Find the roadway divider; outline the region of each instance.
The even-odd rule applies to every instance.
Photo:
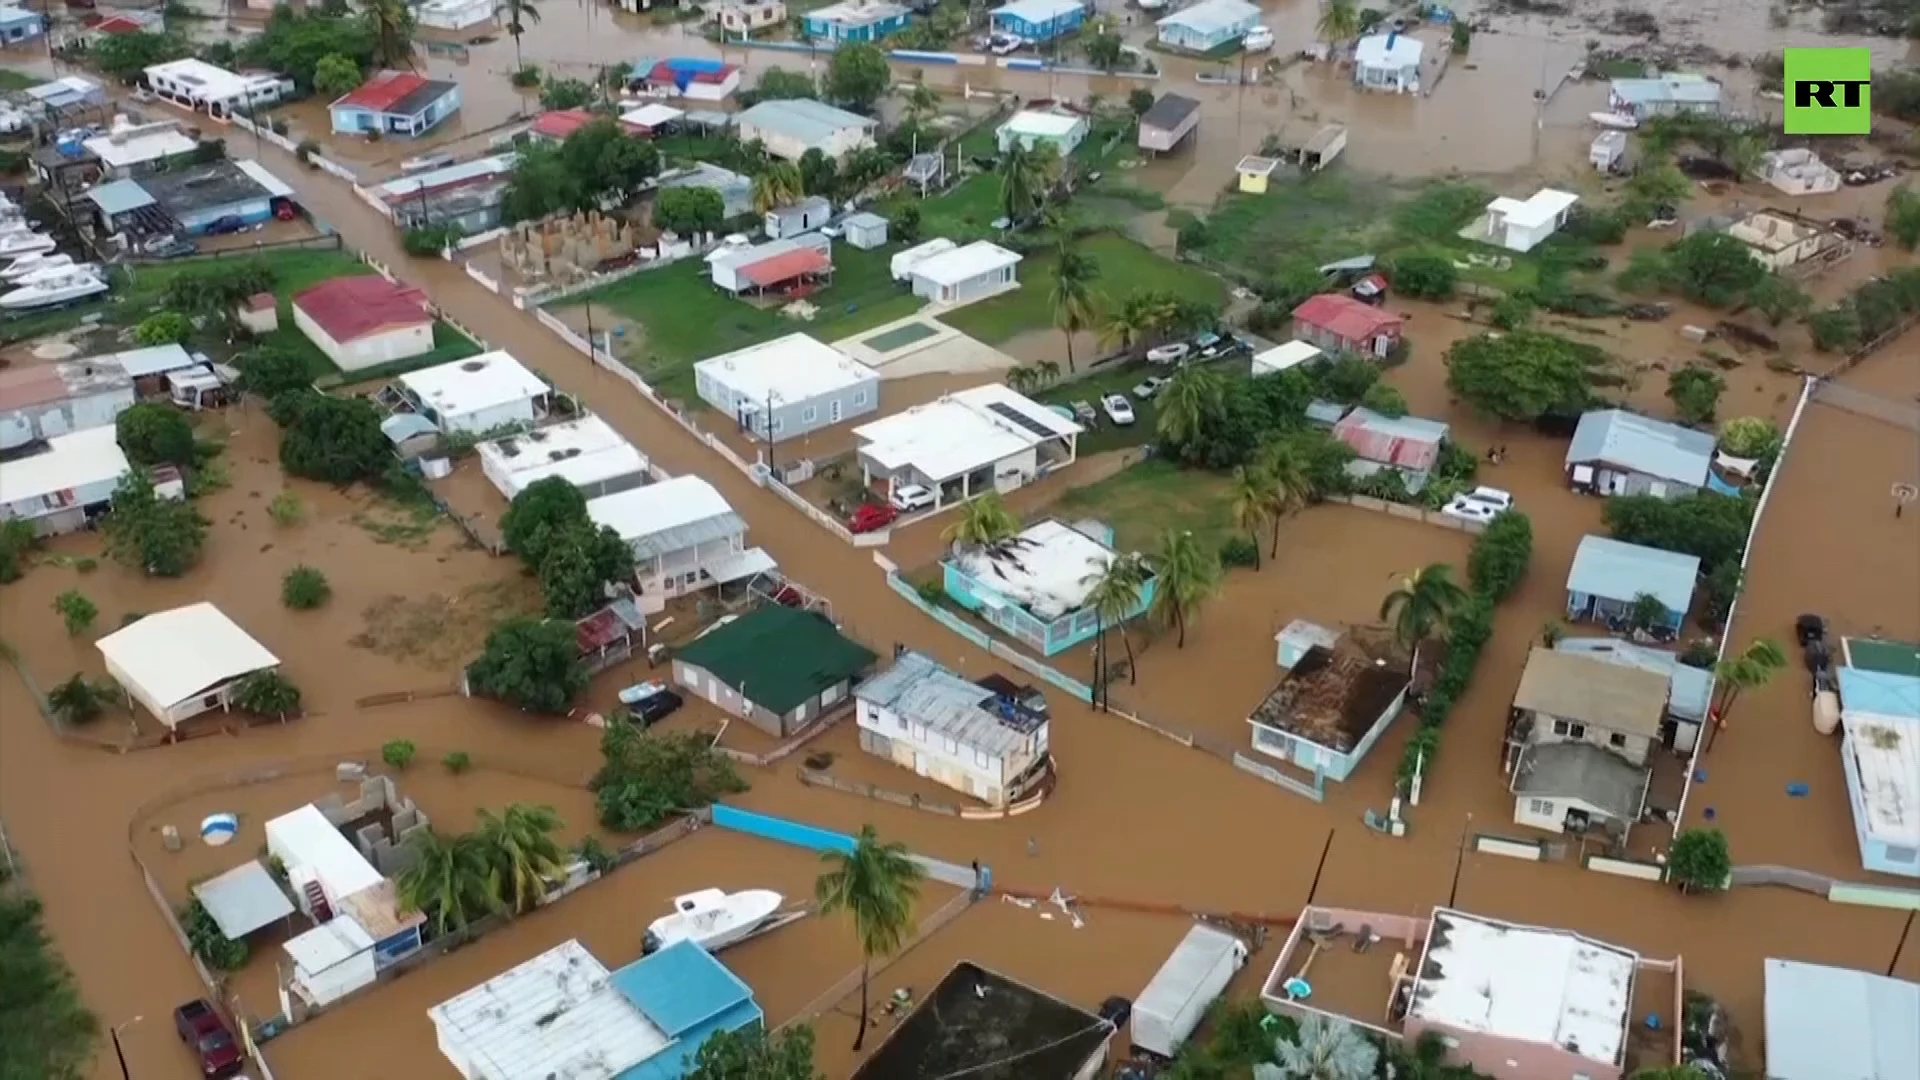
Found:
[[[848,834],[788,819],[746,810],[720,803],[712,807],[712,823],[719,827],[816,852],[846,854],[855,850],[858,841]],[[991,887],[991,870],[982,865],[977,878],[973,868],[914,853],[911,857],[925,870],[929,878],[958,888],[984,891]]]

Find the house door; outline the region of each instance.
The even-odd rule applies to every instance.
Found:
[[[1678,730],[1678,722],[1671,717],[1666,717],[1661,723],[1659,730],[1659,742],[1662,747],[1670,750],[1674,748]]]
[[[1648,494],[1657,498],[1664,498],[1667,493],[1667,487],[1665,483],[1660,481],[1650,481],[1648,489]]]

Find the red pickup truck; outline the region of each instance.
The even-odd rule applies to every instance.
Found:
[[[174,1012],[179,1037],[198,1055],[202,1076],[209,1078],[224,1078],[238,1073],[244,1063],[241,1049],[233,1033],[219,1013],[205,998],[179,1005]]]

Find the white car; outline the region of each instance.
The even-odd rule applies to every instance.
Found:
[[[1478,487],[1472,491],[1455,496],[1442,510],[1445,515],[1464,521],[1484,523],[1490,521],[1499,514],[1513,508],[1514,500],[1512,494],[1502,489],[1487,487]]]
[[[1243,48],[1248,51],[1260,51],[1271,49],[1275,42],[1273,31],[1265,26],[1256,26],[1247,32],[1243,39]]]
[[[1187,356],[1191,350],[1191,346],[1183,341],[1151,348],[1145,355],[1148,362],[1158,364],[1166,364],[1175,362]]]
[[[1133,387],[1131,392],[1136,399],[1143,402],[1148,401],[1162,390],[1170,380],[1157,376],[1147,378]]]
[[[926,487],[919,485],[907,485],[895,489],[890,499],[891,504],[899,511],[907,513],[932,507],[935,502],[934,494]]]
[[[1120,426],[1132,425],[1135,421],[1135,416],[1131,405],[1122,394],[1110,394],[1102,398],[1102,408],[1113,424]]]

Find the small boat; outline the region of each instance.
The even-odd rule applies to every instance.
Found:
[[[15,289],[0,296],[0,309],[24,310],[58,305],[108,292],[109,285],[90,273],[76,271],[51,280]]]
[[[1590,121],[1599,126],[1615,130],[1635,130],[1639,125],[1639,120],[1629,115],[1603,111],[1597,111],[1589,114]]]
[[[30,274],[49,269],[74,266],[72,256],[65,254],[35,253],[20,257],[0,271],[0,281],[18,281]]]
[[[21,287],[53,283],[78,273],[83,273],[95,277],[99,276],[98,264],[69,264],[32,269],[18,277],[11,279],[11,284],[17,287]]]
[[[22,255],[51,252],[57,247],[56,242],[50,238],[27,229],[21,229],[10,231],[0,231],[0,258],[10,258]]]
[[[753,889],[730,894],[718,889],[704,889],[674,898],[674,913],[652,921],[643,939],[643,954],[651,954],[683,940],[692,940],[710,952],[716,952],[742,939],[772,919],[779,911],[784,899],[780,893],[771,890]]]

